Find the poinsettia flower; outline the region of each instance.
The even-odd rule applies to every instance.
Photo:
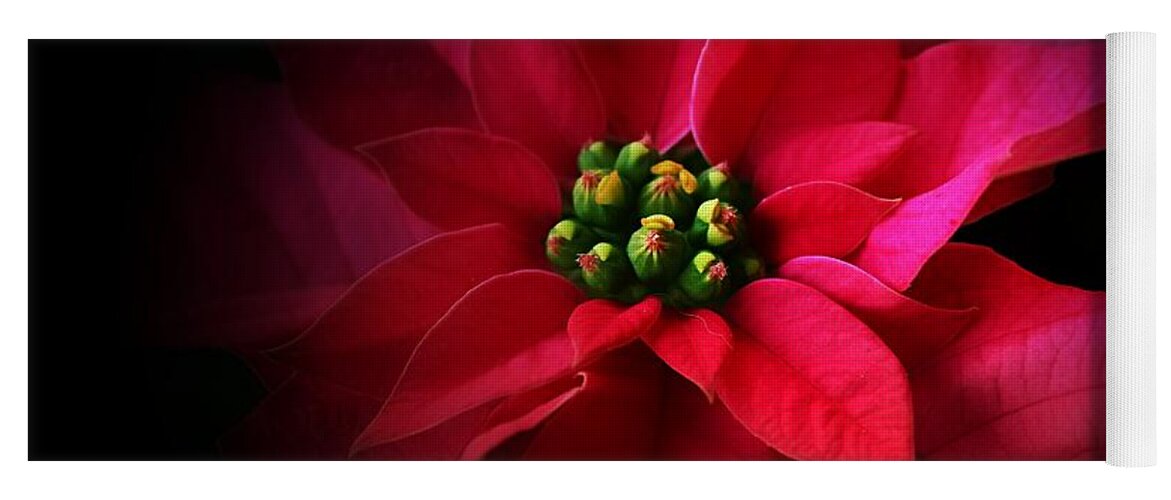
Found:
[[[958,226],[1043,189],[1053,163],[1104,147],[1104,45],[1093,42],[949,42],[906,56],[895,41],[718,41],[491,41],[295,43],[276,46],[290,99],[303,123],[283,117],[293,142],[320,148],[308,161],[337,154],[337,177],[365,176],[387,199],[410,207],[387,226],[420,225],[437,233],[368,270],[299,336],[270,336],[264,362],[277,366],[278,388],[222,443],[229,454],[278,457],[463,459],[494,457],[546,459],[1101,459],[1104,455],[1104,294],[1047,283],[986,248],[948,243]],[[627,175],[578,172],[580,151],[597,140],[642,146],[679,157],[695,150],[704,163],[751,188],[755,204],[704,204],[696,218],[714,249],[737,237],[747,240],[763,262],[761,279],[739,281],[726,299],[679,300],[667,293],[599,297],[597,283],[572,279],[542,253],[565,242],[549,237],[577,180],[622,201]],[[660,253],[674,222],[655,215],[629,240],[636,250]],[[693,173],[676,165],[654,166],[665,188],[693,193]],[[332,220],[341,234],[384,214],[374,208]],[[729,271],[722,259],[702,272],[722,283]],[[577,261],[585,272],[600,264],[592,250]],[[606,210],[592,224],[623,226]]]

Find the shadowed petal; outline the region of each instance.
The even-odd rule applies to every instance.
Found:
[[[354,443],[355,452],[404,438],[431,428],[464,411],[498,398],[536,387],[568,372],[572,365],[573,348],[565,331],[565,325],[572,311],[583,298],[581,292],[563,277],[544,271],[523,270],[494,277],[468,291],[427,333],[417,346],[392,393],[377,417]]]
[[[1105,459],[1105,294],[1052,284],[1025,271],[986,247],[949,243],[930,260],[911,289],[912,295],[945,307],[977,306],[979,317],[938,356],[911,374],[916,410],[916,441],[920,457],[939,459],[972,460],[1018,460]]]
[[[643,347],[635,345],[612,353],[583,371],[585,379],[581,391],[551,416],[532,439],[524,454],[524,458],[540,460],[620,460],[643,459],[653,456],[661,397],[663,369]]]
[[[457,129],[427,129],[364,145],[360,148],[381,166],[402,197],[414,211],[444,229],[450,230],[496,222],[507,224],[520,230],[542,233],[555,223],[561,212],[561,204],[556,181],[539,159],[514,141],[473,131]]]
[[[502,225],[486,225],[440,235],[421,243],[384,263],[357,282],[301,336],[291,343],[272,352],[274,357],[298,368],[380,399],[389,393],[419,340],[467,291],[493,276],[543,265],[539,250]]]
[[[665,383],[660,422],[658,426],[657,453],[656,458],[663,460],[770,460],[785,459],[782,455],[746,430],[728,411],[720,401],[711,401],[692,383],[678,376],[667,376]]]
[[[589,140],[603,138],[606,126],[605,106],[576,49],[570,42],[551,40],[478,40],[472,42],[470,49],[470,71],[474,101],[481,120],[489,132],[514,139],[538,155],[554,173],[564,180],[576,177],[576,158],[579,148]]]
[[[469,442],[462,455],[463,459],[482,459],[494,448],[514,436],[537,426],[580,392],[585,385],[585,374],[578,374],[552,382],[545,386],[506,398],[495,409],[484,424],[483,428],[473,440]]]
[[[653,144],[660,152],[668,150],[683,138],[690,129],[689,115],[691,91],[696,63],[705,41],[699,40],[586,40],[577,43],[585,62],[605,101],[610,132],[625,142],[636,141],[649,134]]]
[[[480,129],[469,92],[457,75],[436,50],[425,41],[396,40],[378,41],[313,41],[282,41],[274,46],[288,87],[301,115],[334,144],[348,147],[422,128],[444,126]]]
[[[738,335],[731,356],[726,360],[718,378],[717,394],[736,418],[755,435],[789,457],[807,460],[914,459],[912,415],[909,385],[902,365],[881,339],[848,312],[813,289],[791,281],[768,279],[755,282],[740,290],[726,305],[726,312],[743,335]]]
[[[771,265],[780,265],[795,257],[810,255],[821,255],[839,258],[846,256],[861,244],[884,215],[897,205],[900,201],[877,198],[850,186],[829,182],[813,182],[790,187],[766,198],[753,211],[750,218],[753,240],[761,254]]]

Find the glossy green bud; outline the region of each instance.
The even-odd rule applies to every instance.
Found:
[[[698,186],[696,179],[692,174],[677,163],[669,161],[663,161],[653,167],[651,172],[658,175],[643,187],[640,193],[638,201],[638,216],[643,217],[660,214],[670,217],[681,226],[689,225],[695,213],[695,202],[692,197]]]
[[[617,292],[631,279],[631,264],[621,249],[607,242],[601,242],[592,247],[589,251],[578,256],[577,262],[582,271],[582,277],[591,290],[600,294],[609,294]]]
[[[579,153],[577,160],[580,172],[595,171],[603,171],[612,169],[617,157],[617,153],[614,147],[602,141],[595,141],[584,146]]]
[[[574,214],[588,224],[607,229],[614,229],[622,227],[629,222],[633,199],[630,188],[616,170],[607,172],[598,171],[586,171],[575,183],[572,194]]]
[[[705,303],[717,298],[723,292],[728,275],[728,268],[725,262],[713,253],[705,250],[697,253],[691,260],[690,265],[685,266],[677,281],[678,288],[684,292],[691,300],[697,303]]]
[[[659,161],[659,153],[648,145],[649,139],[644,140],[630,143],[625,146],[619,151],[614,167],[621,175],[634,185],[643,185],[651,178],[651,167]]]
[[[742,184],[732,176],[725,163],[704,170],[697,176],[698,186],[696,193],[696,199],[702,200],[719,199],[724,200],[734,205],[738,205],[740,201],[744,199],[744,192]]]
[[[581,221],[574,219],[565,219],[556,224],[548,233],[545,246],[546,256],[553,265],[559,269],[570,270],[577,267],[577,255],[589,251],[601,238],[589,227]]]
[[[674,221],[666,215],[654,215],[641,220],[642,227],[633,233],[627,245],[627,252],[635,273],[642,282],[651,285],[659,285],[671,283],[686,263],[691,251],[685,236],[675,229]]]
[[[735,207],[718,199],[713,199],[702,203],[696,212],[696,218],[687,234],[689,241],[698,248],[704,247],[722,250],[733,248],[744,239],[744,219]]]

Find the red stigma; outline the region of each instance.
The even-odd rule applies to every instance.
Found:
[[[600,260],[596,255],[588,253],[581,254],[578,254],[576,261],[583,271],[591,273],[595,272],[598,268]]]
[[[716,263],[709,267],[708,272],[708,278],[718,281],[722,281],[726,278],[727,274],[727,268],[725,264],[721,261]]]
[[[650,230],[645,238],[644,245],[646,250],[656,253],[662,251],[666,245],[662,240],[662,234],[656,230]]]
[[[597,187],[601,179],[601,175],[594,171],[588,171],[582,174],[582,183],[585,188],[589,189],[593,189]]]
[[[730,206],[728,207],[722,207],[718,210],[714,221],[719,224],[728,225],[736,223],[740,217],[736,209]]]
[[[556,255],[560,255],[562,246],[568,241],[564,238],[559,236],[552,236],[547,239],[547,247],[548,251]]]
[[[657,180],[653,188],[654,192],[659,195],[666,194],[675,190],[678,184],[677,178],[673,176],[664,176]]]

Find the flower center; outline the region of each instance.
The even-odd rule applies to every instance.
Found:
[[[674,307],[717,307],[740,287],[763,276],[764,267],[747,240],[747,219],[752,206],[745,186],[733,177],[726,164],[711,166],[698,154],[672,151],[662,156],[644,140],[621,146],[599,141],[585,146],[577,159],[582,173],[574,187],[566,217],[550,230],[545,247],[550,263],[592,296],[632,303],[654,293]]]

